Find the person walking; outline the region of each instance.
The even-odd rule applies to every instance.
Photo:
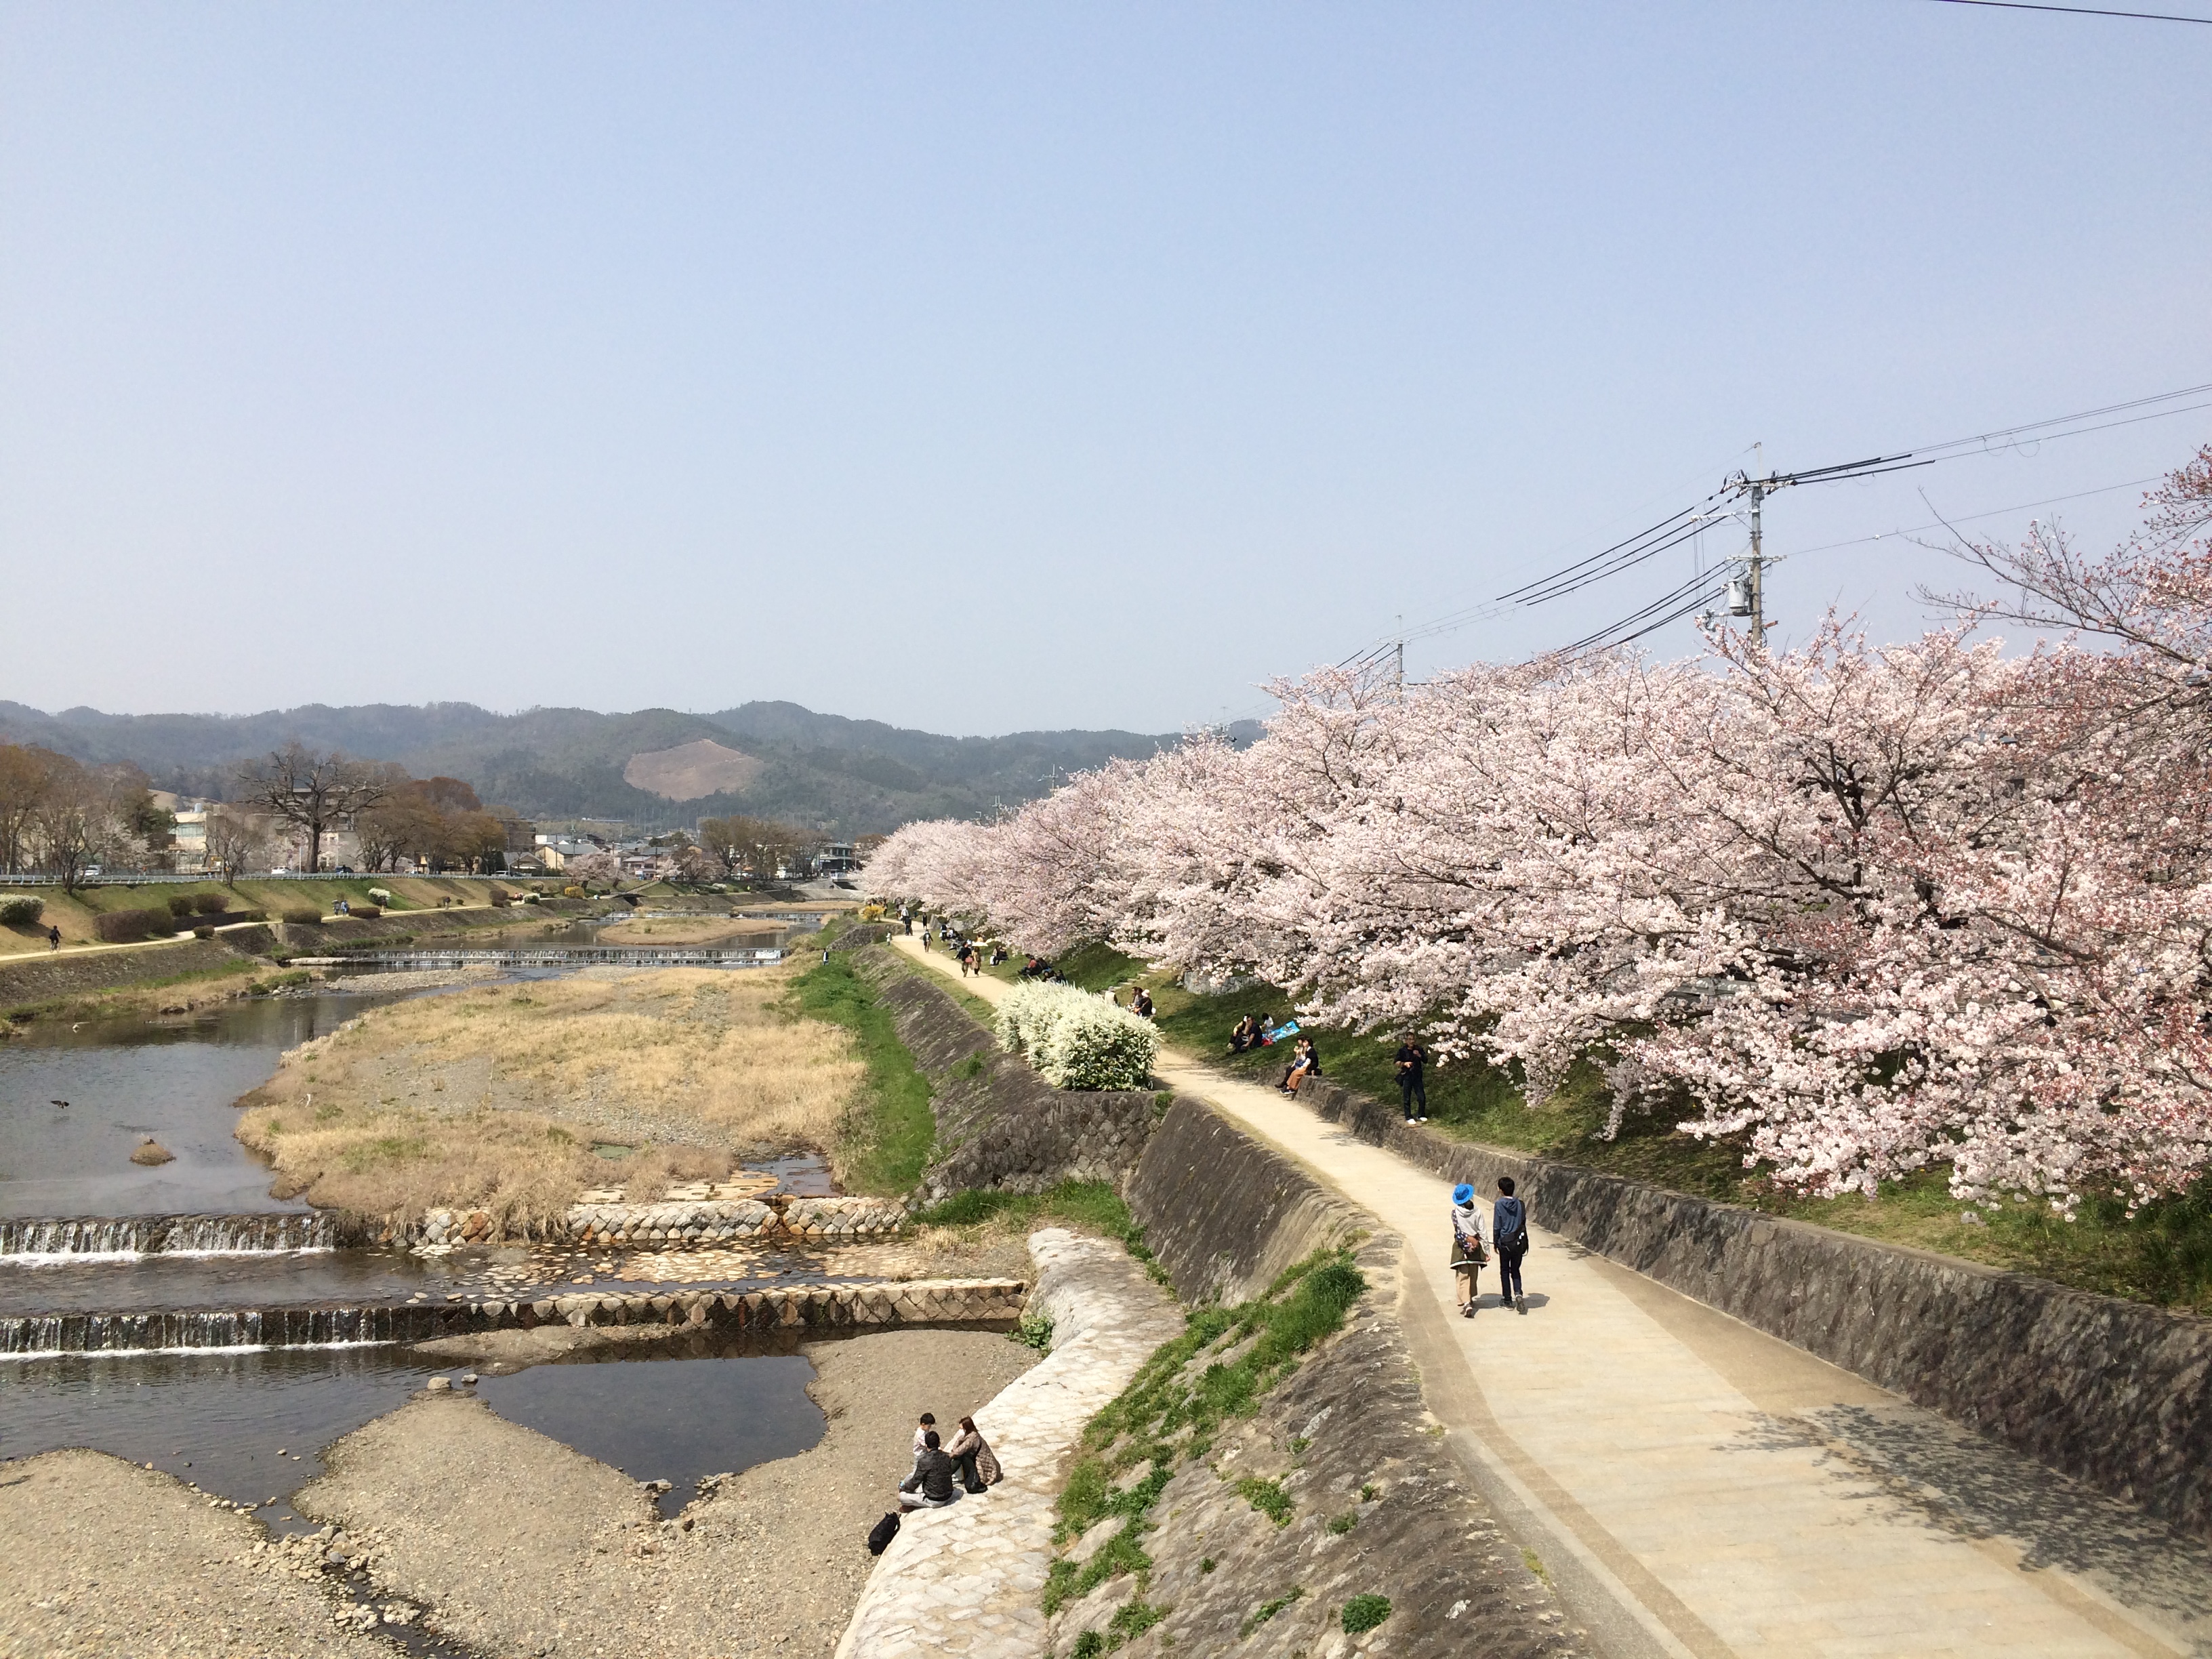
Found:
[[[1527,1310],[1521,1267],[1528,1248],[1528,1211],[1524,1200],[1516,1195],[1516,1182],[1511,1176],[1501,1176],[1497,1185],[1500,1194],[1493,1207],[1492,1238],[1497,1250],[1501,1278],[1501,1299],[1525,1316]]]
[[[58,926],[50,926],[47,935],[50,950],[58,951],[60,947],[62,937]]]
[[[1474,1317],[1479,1294],[1479,1270],[1488,1260],[1483,1218],[1473,1184],[1462,1182],[1454,1188],[1451,1220],[1453,1235],[1452,1261],[1459,1297],[1460,1310],[1463,1317]]]
[[[1406,1122],[1425,1121],[1427,1118],[1425,1084],[1425,1051],[1418,1036],[1410,1033],[1404,1036],[1395,1055],[1396,1075],[1401,1095],[1401,1105]]]

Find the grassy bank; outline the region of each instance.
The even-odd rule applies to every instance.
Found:
[[[784,975],[661,969],[623,976],[492,985],[380,1008],[286,1055],[270,1083],[247,1097],[238,1137],[275,1163],[279,1192],[374,1216],[441,1206],[487,1208],[510,1231],[536,1230],[590,1187],[620,1186],[634,1201],[655,1198],[671,1181],[721,1177],[741,1154],[830,1147],[863,1077],[852,1038],[832,1024],[790,1016]]]
[[[391,912],[431,910],[454,903],[473,906],[490,904],[495,890],[512,893],[532,890],[557,894],[558,880],[511,880],[506,878],[367,876],[315,881],[242,878],[233,886],[210,878],[140,885],[87,887],[70,895],[58,887],[10,888],[0,878],[0,891],[24,891],[43,901],[44,910],[37,923],[0,927],[0,957],[47,950],[46,929],[59,927],[64,945],[98,944],[95,917],[110,911],[164,908],[171,896],[222,896],[232,915],[258,908],[274,920],[289,908],[313,905],[327,915],[341,896],[355,905],[370,904],[369,890],[377,888],[392,895]],[[195,916],[194,921],[222,923],[225,915]]]
[[[2118,1200],[2086,1200],[2070,1222],[2032,1202],[1969,1206],[1948,1194],[1947,1170],[1933,1169],[1884,1186],[1879,1196],[1810,1200],[1779,1189],[1756,1170],[1744,1168],[1741,1144],[1701,1139],[1677,1131],[1666,1115],[1632,1115],[1615,1139],[1603,1133],[1610,1102],[1595,1067],[1580,1067],[1555,1097],[1532,1109],[1510,1073],[1474,1060],[1430,1068],[1426,1083],[1431,1128],[1459,1139],[1559,1159],[1711,1200],[2047,1279],[2073,1287],[2202,1314],[2212,1314],[2212,1190],[2148,1206],[2131,1218]],[[1063,959],[1062,970],[1097,988],[1139,977],[1152,991],[1164,1039],[1231,1073],[1273,1081],[1288,1060],[1281,1048],[1239,1056],[1228,1054],[1228,1033],[1248,1012],[1279,1021],[1291,1013],[1291,998],[1262,985],[1217,995],[1199,995],[1115,952],[1096,946]],[[1398,1100],[1393,1052],[1397,1040],[1311,1026],[1329,1079],[1395,1106]]]
[[[855,971],[848,952],[833,952],[790,981],[792,1008],[807,1018],[835,1024],[850,1034],[863,1072],[859,1089],[835,1134],[835,1160],[840,1182],[849,1191],[902,1196],[918,1183],[935,1137],[930,1086],[897,1036],[891,1017],[872,986]]]
[[[0,1009],[0,1036],[10,1024],[60,1020],[71,1022],[142,1018],[168,1012],[185,1012],[307,981],[307,971],[275,969],[250,958],[241,957],[216,967],[138,981],[112,989],[63,995]]]

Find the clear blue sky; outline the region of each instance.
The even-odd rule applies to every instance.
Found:
[[[2212,380],[2212,29],[1889,0],[1755,5],[110,6],[0,5],[0,698],[138,712],[380,701],[713,708],[757,696],[962,733],[1057,725],[1167,729],[1263,707],[1254,685],[1496,592],[1700,496],[1759,439],[1771,465],[1810,467]],[[1930,520],[2061,495],[2160,473],[2212,434],[2210,410],[1776,501],[1769,547],[1782,554]],[[1774,573],[1771,612],[1797,635],[1832,601],[1893,635],[1923,625],[1909,591],[1940,560],[1896,539],[1802,555]],[[1419,642],[1411,666],[1528,653],[1608,621],[1690,574],[1688,553],[1584,595]],[[2137,489],[2047,507],[2095,540],[2118,531]]]

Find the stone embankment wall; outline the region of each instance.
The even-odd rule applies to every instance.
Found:
[[[1139,1546],[1153,1562],[1145,1600],[1165,1615],[1120,1649],[1135,1659],[1174,1653],[1345,1656],[1368,1649],[1420,1659],[1480,1651],[1508,1659],[1559,1659],[1589,1650],[1559,1601],[1458,1468],[1425,1403],[1398,1319],[1401,1242],[1368,1215],[1326,1192],[1300,1168],[1196,1103],[1181,1102],[1161,1124],[1130,1184],[1129,1202],[1180,1292],[1193,1301],[1243,1301],[1264,1292],[1284,1268],[1322,1249],[1348,1244],[1369,1286],[1345,1326],[1260,1400],[1253,1416],[1230,1419],[1204,1461],[1181,1466],[1156,1501]],[[1104,1632],[1138,1593],[1135,1578],[1114,1577],[1054,1616],[1050,1650],[1066,1654],[1085,1631]],[[1370,1638],[1352,1638],[1340,1630],[1342,1605],[1364,1594],[1388,1598],[1391,1613]],[[1274,1482],[1289,1503],[1282,1523],[1255,1507],[1240,1482]],[[1099,1522],[1066,1553],[1084,1560],[1107,1546],[1120,1522]]]
[[[0,1353],[14,1354],[416,1341],[544,1325],[667,1327],[671,1333],[828,1329],[954,1323],[1010,1323],[1020,1317],[1027,1287],[1016,1279],[939,1279],[858,1285],[795,1286],[748,1292],[679,1291],[659,1295],[580,1292],[527,1300],[118,1315],[85,1314],[0,1317]]]
[[[566,1212],[560,1234],[585,1245],[653,1245],[664,1248],[708,1247],[750,1243],[769,1244],[830,1244],[895,1234],[905,1222],[904,1207],[896,1201],[863,1196],[806,1197],[773,1194],[765,1199],[576,1205]],[[497,1219],[489,1212],[433,1209],[410,1222],[360,1227],[360,1242],[407,1243],[432,1247],[496,1241],[501,1237]]]
[[[280,922],[272,924],[289,955],[313,954],[398,941],[420,942],[455,938],[471,933],[542,926],[560,917],[543,904],[534,906],[428,908],[387,913],[377,917],[331,916],[315,923]]]
[[[240,955],[220,934],[214,939],[28,957],[0,964],[0,1009],[33,1005],[63,996],[79,995],[179,976],[235,968]]]
[[[929,1081],[938,1130],[935,1158],[922,1176],[922,1195],[933,1201],[970,1188],[1036,1194],[1068,1179],[1103,1181],[1121,1188],[1138,1164],[1163,1114],[1158,1097],[1152,1091],[1079,1091],[1054,1089],[1021,1060],[1000,1051],[994,1038],[945,989],[905,971],[884,952],[868,952],[860,961],[892,1016],[898,1036]]]
[[[1540,1226],[2198,1534],[2212,1533],[2212,1322],[2056,1285],[2033,1278],[1778,1218],[1570,1165],[1455,1141],[1404,1120],[1399,1110],[1327,1083],[1299,1095],[1324,1117],[1449,1182],[1469,1181],[1488,1194],[1501,1174],[1514,1176]]]
[[[1126,1197],[1147,1240],[1181,1294],[1194,1303],[1243,1301],[1261,1292],[1285,1269],[1317,1249],[1343,1243],[1376,1224],[1372,1217],[1317,1186],[1304,1171],[1200,1103],[1179,1100],[1161,1121],[1132,1178]]]

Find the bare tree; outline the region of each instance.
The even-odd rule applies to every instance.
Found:
[[[2102,556],[2083,555],[2057,526],[2037,524],[2019,548],[1965,541],[1947,550],[1996,579],[2002,591],[1995,598],[1918,588],[1922,601],[1976,615],[2065,631],[2079,630],[2138,647],[2168,669],[2197,673],[2212,666],[2212,612],[2205,606],[2212,550],[2201,538],[2212,522],[2212,445],[2208,445],[2144,499],[2148,517],[2142,535],[2114,552]]]
[[[308,750],[295,738],[282,750],[272,752],[266,763],[241,769],[239,776],[249,803],[307,832],[307,872],[319,870],[322,840],[331,830],[385,799],[392,788],[386,768],[349,759],[337,750],[322,754]]]
[[[51,786],[58,762],[68,766],[65,758],[38,746],[0,744],[0,872],[16,872],[31,866],[36,811]]]
[[[120,829],[112,792],[106,783],[65,757],[58,757],[33,816],[43,866],[61,878],[65,890],[74,893],[88,866],[98,861],[118,840]]]
[[[221,873],[226,884],[234,885],[237,878],[265,854],[270,838],[264,821],[233,806],[217,806],[210,811],[206,823],[205,850],[208,864]]]

